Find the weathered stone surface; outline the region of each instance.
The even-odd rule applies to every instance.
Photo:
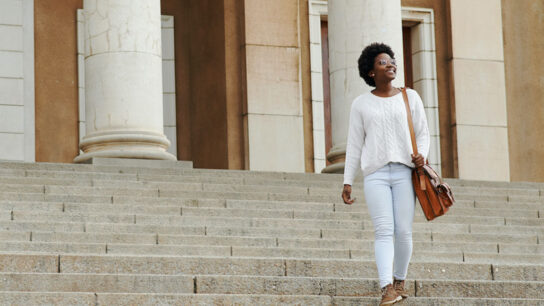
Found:
[[[55,212],[45,213],[21,211],[14,211],[11,218],[15,221],[31,221],[46,222],[49,220],[54,220],[58,222],[93,222],[116,223],[134,223],[135,219],[135,216],[131,214],[100,214],[78,213],[70,213],[66,212],[54,213]]]
[[[46,292],[102,292],[137,293],[190,293],[194,292],[194,282],[193,278],[189,276],[171,275],[123,275],[101,274],[76,274],[54,273],[0,273],[0,286],[5,291],[23,291]]]
[[[155,294],[105,294],[99,293],[97,296],[97,305],[193,305],[197,305],[201,306],[210,305],[296,305],[320,305],[324,306],[331,305],[331,297],[327,296],[291,295],[293,296],[269,295],[248,295],[230,294],[226,295],[212,294],[177,294],[173,295]]]
[[[90,232],[81,233],[53,232],[33,232],[32,237],[32,241],[53,242],[73,242],[96,243],[138,243],[151,244],[156,243],[157,236],[154,234],[137,234],[115,233],[88,233]]]
[[[127,256],[119,255],[97,256],[71,255],[61,255],[60,260],[60,268],[63,273],[89,273],[112,274],[156,274],[175,275],[182,274],[186,275],[199,274],[240,275],[254,275],[281,276],[285,274],[285,268],[283,260],[279,259],[259,259],[208,257],[191,257],[151,256],[147,257],[141,256]]]
[[[374,260],[338,260],[332,261],[313,259],[304,260],[300,259],[288,259],[286,263],[287,275],[292,276],[315,277],[337,277],[360,278],[373,278],[377,276],[376,264]],[[487,264],[442,263],[421,263],[415,262],[410,264],[409,275],[409,279],[465,279],[488,280],[492,280],[491,269],[491,265]]]
[[[4,242],[0,242],[0,248],[3,252],[30,253],[40,253],[57,254],[61,253],[65,254],[70,253],[99,254],[105,254],[106,250],[106,243],[86,243],[64,242],[38,242],[34,241],[30,242],[28,241],[24,242],[6,241]]]
[[[233,246],[260,247],[276,247],[277,243],[276,238],[248,237],[213,236],[190,236],[168,235],[163,235],[159,234],[158,239],[159,245],[164,244],[169,245],[173,244],[186,245],[192,245]]]
[[[544,299],[544,282],[496,281],[474,281],[420,280],[416,280],[417,292],[417,296],[432,296],[455,297],[490,298],[521,298]]]
[[[0,230],[9,231],[37,231],[60,232],[83,232],[84,228],[84,224],[76,222],[37,222],[29,220],[30,221],[0,221]]]
[[[94,293],[84,293],[60,292],[56,293],[46,292],[0,292],[0,299],[4,305],[64,305],[68,306],[75,305],[85,305],[92,306],[96,305],[96,298]]]
[[[500,298],[502,299],[492,298],[453,298],[437,297],[433,298],[425,297],[410,297],[407,299],[402,301],[402,305],[425,306],[437,306],[441,305],[462,306],[502,305],[507,306],[531,306],[542,305],[544,300],[538,299],[508,299]],[[339,306],[377,305],[381,298],[354,297],[332,297],[332,305]]]
[[[227,257],[231,255],[231,247],[227,246],[193,245],[186,245],[182,246],[174,245],[163,245],[151,244],[147,245],[143,244],[107,244],[107,254],[124,255],[164,256],[218,256]]]
[[[47,185],[45,188],[45,194],[59,194],[82,195],[106,196],[121,195],[139,196],[158,197],[158,188],[151,188],[143,186],[139,188],[122,188],[114,186],[103,187],[99,186],[88,187],[82,186],[72,186]]]
[[[25,272],[48,273],[53,273],[58,271],[58,256],[50,255],[34,255],[12,254],[0,254],[0,272]]]
[[[544,281],[544,266],[540,264],[536,265],[521,265],[517,264],[515,265],[493,264],[493,275],[495,280],[511,280],[534,281]]]
[[[63,208],[63,203],[57,202],[59,203],[51,202],[33,202],[11,201],[2,201],[0,204],[0,210],[4,210],[8,211],[15,210],[23,211],[42,212],[62,212]]]
[[[334,295],[357,296],[375,296],[379,290],[379,285],[377,281],[368,279],[353,279],[343,278],[339,279],[331,278],[313,278],[291,277],[261,277],[239,276],[197,276],[196,283],[197,293],[243,294],[264,294],[287,295]],[[408,282],[407,287],[413,296],[414,289],[413,282]]]
[[[333,212],[334,204],[330,203],[316,203],[309,202],[307,203],[293,202],[263,201],[237,200],[227,200],[226,203],[227,208],[232,208],[243,209],[247,208],[262,209],[296,210],[327,211]]]
[[[154,234],[167,234],[190,235],[204,235],[206,231],[206,226],[170,226],[162,225],[144,224],[146,225],[138,224],[124,224],[102,223],[86,223],[85,228],[87,232],[106,233],[131,233]]]
[[[492,254],[470,253],[464,253],[465,262],[474,263],[481,263],[504,264],[544,264],[544,255],[538,255],[534,254],[530,255],[522,254]]]

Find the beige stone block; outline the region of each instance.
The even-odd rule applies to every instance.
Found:
[[[23,100],[24,94],[23,89],[24,87],[22,79],[9,79],[0,79],[0,103],[4,104],[17,105],[23,105]]]
[[[12,26],[0,25],[0,50],[13,51],[23,51],[23,27],[18,27]]]
[[[416,52],[425,50],[426,51],[435,51],[434,32],[434,24],[430,23],[424,23],[422,22],[412,28],[411,36],[412,52]]]
[[[435,52],[423,51],[412,56],[413,64],[413,78],[416,82],[420,80],[432,80],[436,78]]]
[[[438,108],[434,107],[430,108],[425,108],[425,112],[428,124],[429,132],[431,136],[438,136],[439,134],[439,123],[438,112]]]
[[[314,158],[321,159],[325,159],[325,139],[324,131],[315,131],[314,129],[313,133],[314,147]]]
[[[459,174],[459,178],[463,179],[501,181],[509,181],[510,175],[509,168],[508,141],[507,128],[499,127],[467,126],[457,125],[457,132],[458,160]]]
[[[507,126],[506,103],[504,65],[502,62],[463,60],[454,60],[453,63],[455,88],[456,120],[457,124]]]
[[[318,72],[312,72],[311,74],[312,94],[312,100],[321,101],[323,101],[323,77],[322,73]]]
[[[319,15],[312,15],[309,17],[310,37],[310,43],[315,44],[321,44],[321,19]]]
[[[322,68],[323,62],[322,64],[322,59],[321,44],[312,43],[310,44],[311,62],[311,71],[314,72],[322,72]]]
[[[0,160],[16,160],[20,161],[24,160],[24,134],[4,133],[0,133],[0,144],[2,144],[0,147]]]
[[[26,272],[49,273],[58,272],[58,256],[50,255],[26,255],[6,254],[2,254],[0,257],[0,272],[19,272],[23,273]]]
[[[0,51],[0,77],[17,78],[23,78],[23,52],[18,52]]]
[[[430,164],[436,164],[440,163],[440,140],[439,136],[431,136],[430,146],[429,151],[428,159]],[[438,169],[436,168],[432,168],[436,170]]]
[[[294,116],[278,116],[256,115],[248,115],[249,147],[249,152],[250,170],[270,171],[305,172],[304,159],[304,145],[302,117]]]
[[[300,70],[299,49],[292,48],[261,46],[247,46],[247,86],[248,108],[248,113],[267,114],[290,115],[302,115],[302,108],[300,96],[300,83],[299,74]]]
[[[501,0],[483,0],[479,1],[467,0],[450,1],[451,17],[452,47],[454,58],[482,59],[491,60],[503,60],[502,18],[501,11]]]
[[[11,25],[23,25],[23,0],[2,0],[0,3],[0,24]]]
[[[299,10],[298,5],[298,1],[286,0],[245,0],[245,16],[246,44],[281,46],[298,46],[298,16]]]
[[[312,108],[313,130],[319,130],[323,131],[325,129],[324,124],[324,109],[323,102],[319,101],[312,101]]]
[[[39,292],[9,292],[5,291],[0,294],[0,300],[6,305],[58,305],[56,306],[65,305],[77,305],[81,306],[88,305],[88,306],[97,305],[96,301],[96,297],[94,293],[82,293],[60,292],[53,293]]]
[[[426,107],[438,107],[437,89],[436,80],[420,80],[415,82],[414,81],[413,89],[417,91]]]
[[[24,107],[17,105],[0,105],[0,132],[19,133],[24,133]]]

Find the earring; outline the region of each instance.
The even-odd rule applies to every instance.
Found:
[[[371,77],[374,77],[374,74],[371,74]]]

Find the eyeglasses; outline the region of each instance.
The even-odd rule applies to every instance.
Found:
[[[385,59],[381,59],[377,61],[378,64],[384,66],[388,64],[390,64],[394,66],[396,66],[396,61],[395,59],[391,59],[387,60]]]

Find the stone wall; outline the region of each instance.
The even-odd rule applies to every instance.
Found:
[[[33,52],[34,48],[33,33],[33,0],[2,0],[0,4],[0,160],[34,161],[35,156],[34,129],[34,71]]]
[[[508,120],[508,135],[510,159],[510,177],[512,181],[544,181],[544,67],[544,16],[544,2],[530,0],[512,1],[502,0],[503,13],[502,17],[504,36],[504,46],[506,89]]]

